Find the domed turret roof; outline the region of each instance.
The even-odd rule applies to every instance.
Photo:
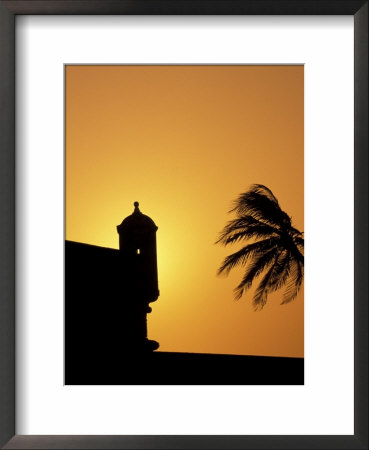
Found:
[[[125,231],[138,231],[142,232],[147,231],[156,231],[158,228],[152,219],[148,216],[143,214],[139,209],[139,204],[137,201],[133,203],[135,208],[133,213],[129,216],[124,219],[121,224],[117,226],[118,233]]]

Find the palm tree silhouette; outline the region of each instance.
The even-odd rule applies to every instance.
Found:
[[[236,212],[238,217],[227,223],[216,242],[226,246],[241,241],[252,241],[238,251],[226,257],[218,270],[218,274],[227,274],[236,266],[246,266],[244,275],[240,283],[234,290],[236,299],[240,299],[258,277],[264,272],[253,297],[253,303],[255,310],[260,310],[265,306],[268,294],[285,287],[282,304],[292,301],[297,295],[303,281],[304,271],[304,258],[303,254],[304,242],[303,233],[294,228],[291,223],[291,219],[280,207],[278,201],[270,189],[260,184],[251,185],[249,190],[239,196],[230,212]]]

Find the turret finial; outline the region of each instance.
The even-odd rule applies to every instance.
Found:
[[[139,212],[139,202],[137,201],[135,201],[134,204],[135,209],[134,212]]]

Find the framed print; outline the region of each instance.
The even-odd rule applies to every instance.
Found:
[[[241,2],[154,4],[117,2],[1,1],[2,183],[2,322],[1,444],[8,448],[367,448],[367,110],[367,2]]]

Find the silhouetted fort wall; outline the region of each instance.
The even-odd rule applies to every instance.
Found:
[[[160,352],[133,353],[135,336],[140,338],[145,331],[136,327],[139,322],[145,328],[145,314],[133,301],[129,291],[125,285],[126,269],[119,250],[66,241],[65,250],[65,384],[87,385],[100,384],[254,384],[304,384],[304,360],[299,358],[283,358]]]
[[[135,350],[136,341],[146,335],[146,303],[133,298],[134,293],[129,289],[130,285],[127,281],[127,268],[119,250],[105,248],[73,242],[65,241],[65,290],[66,362],[71,364],[74,359],[95,357],[99,360],[109,353],[113,354]]]
[[[65,241],[65,383],[78,385],[141,384],[145,385],[156,384],[166,385],[181,384],[304,384],[304,360],[300,358],[281,358],[250,356],[180,353],[153,351],[160,345],[155,341],[147,339],[147,327],[146,316],[151,310],[149,303],[156,301],[159,295],[156,256],[156,225],[149,217],[142,214],[135,201],[135,211],[117,226],[120,246],[119,250],[69,241]]]

